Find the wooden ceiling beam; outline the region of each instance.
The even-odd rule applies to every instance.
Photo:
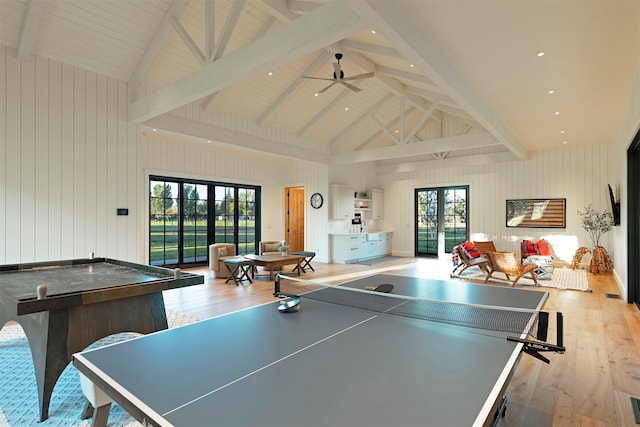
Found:
[[[259,118],[257,122],[258,126],[263,126],[268,119],[273,115],[278,108],[282,106],[287,99],[304,83],[304,79],[298,78],[277,98]],[[326,62],[330,57],[329,53],[325,51],[321,51],[312,64],[303,71],[302,75],[308,75],[316,73]]]
[[[28,62],[31,61],[39,33],[41,23],[47,3],[47,0],[29,0],[25,12],[20,34],[17,51],[17,58],[22,61]]]
[[[151,41],[147,46],[143,55],[137,65],[129,80],[129,100],[132,101],[137,96],[137,92],[142,81],[154,62],[156,58],[164,46],[173,28],[169,22],[171,18],[179,19],[181,17],[189,3],[189,0],[173,0],[164,15]]]
[[[393,2],[370,0],[361,0],[348,3],[351,8],[365,21],[378,30],[393,47],[427,76],[430,80],[443,89],[456,103],[462,107],[485,129],[493,135],[519,159],[526,159],[528,154],[526,149],[519,143],[502,121],[476,93],[461,74],[459,70],[455,70],[443,55],[438,50],[435,44],[426,37],[420,25],[413,16],[407,14],[406,9],[399,7]]]
[[[498,145],[499,143],[493,136],[486,132],[469,135],[465,135],[439,139],[415,142],[410,144],[402,144],[389,146],[367,150],[347,152],[331,155],[331,164],[335,166],[364,162],[378,161],[388,159],[408,157],[441,152],[445,150],[452,151]]]
[[[296,59],[364,30],[367,26],[358,15],[354,13],[346,3],[338,1],[328,3],[276,30],[270,32],[259,39],[213,62],[190,74],[131,103],[129,107],[129,120],[134,123],[141,123],[149,119],[195,101],[244,80]]]

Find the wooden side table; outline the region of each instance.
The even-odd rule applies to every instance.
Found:
[[[229,272],[229,275],[225,282],[226,283],[233,279],[237,287],[242,281],[248,280],[252,284],[252,280],[249,274],[253,275],[253,261],[242,257],[237,257],[224,260],[223,262]]]

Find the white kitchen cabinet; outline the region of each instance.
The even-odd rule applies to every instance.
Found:
[[[351,235],[331,235],[331,261],[335,263],[345,263],[354,262],[365,258],[366,244],[366,234],[353,234]]]
[[[354,212],[354,206],[353,202],[354,198],[354,191],[352,188],[338,184],[332,184],[330,187],[330,194],[331,212],[332,214],[331,219],[341,219],[341,220],[353,218]]]
[[[391,244],[391,240],[392,232],[374,232],[370,233],[346,234],[342,235],[338,234],[331,235],[330,250],[331,248],[330,258],[332,263],[350,263],[379,257],[391,254],[392,249]]]

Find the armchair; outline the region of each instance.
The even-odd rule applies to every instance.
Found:
[[[538,267],[535,265],[522,265],[513,252],[486,252],[485,255],[488,259],[489,263],[489,273],[485,280],[486,284],[495,272],[500,272],[504,274],[514,288],[516,284],[525,274],[529,274],[537,287],[538,283],[534,271]],[[515,276],[512,280],[510,276]]]
[[[464,242],[454,246],[452,254],[454,258],[454,268],[449,277],[460,277],[464,271],[471,267],[477,267],[486,274],[488,274],[488,259],[476,248],[469,242]],[[466,243],[469,243],[469,249],[476,249],[472,251],[473,255],[465,248]]]
[[[494,242],[492,241],[474,241],[473,243],[478,250],[483,254],[487,252],[496,252],[496,248]]]
[[[228,278],[228,272],[224,264],[224,260],[235,257],[236,255],[236,246],[232,243],[217,243],[209,246],[209,269],[212,270],[214,278]]]
[[[282,245],[281,241],[271,240],[265,241],[259,241],[259,255],[280,254],[279,249]]]

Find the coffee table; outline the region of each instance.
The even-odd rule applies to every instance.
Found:
[[[259,255],[249,254],[244,256],[244,257],[253,261],[255,266],[263,266],[269,270],[269,277],[272,281],[274,277],[274,270],[275,270],[286,265],[295,265],[294,271],[297,271],[297,275],[300,275],[301,268],[300,267],[301,260],[305,258],[304,256],[292,255],[269,254],[265,255]]]

